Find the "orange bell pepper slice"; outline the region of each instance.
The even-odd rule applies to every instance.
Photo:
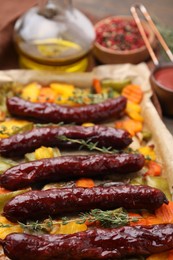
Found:
[[[93,180],[88,178],[82,178],[78,180],[77,180],[75,184],[76,184],[77,187],[80,187],[91,188],[95,186],[95,184]]]
[[[156,217],[162,219],[162,223],[173,223],[173,201],[169,201],[169,204],[168,205],[164,204],[158,209],[155,212]]]
[[[119,121],[115,122],[115,127],[118,128],[123,129],[127,131],[133,136],[138,132],[142,131],[142,128],[143,126],[141,122],[132,120],[133,119],[127,119],[123,121]]]
[[[162,168],[157,162],[153,161],[148,161],[146,166],[148,167],[148,171],[145,173],[145,176],[160,176],[162,172]]]
[[[0,186],[0,194],[3,194],[11,192],[10,191]]]
[[[53,90],[49,87],[42,87],[40,90],[39,95],[37,101],[38,102],[42,103],[47,102],[51,103],[55,102],[56,98],[56,94],[54,90]]]

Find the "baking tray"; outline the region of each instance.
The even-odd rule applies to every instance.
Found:
[[[78,87],[82,88],[86,88],[91,86],[93,78],[97,78],[101,79],[106,78],[111,78],[117,80],[121,80],[125,78],[130,78],[134,84],[139,84],[142,88],[144,93],[144,97],[141,105],[142,109],[142,114],[144,118],[144,123],[146,127],[152,134],[152,141],[155,146],[157,156],[157,160],[162,163],[163,169],[163,174],[167,179],[169,184],[171,195],[173,192],[173,138],[162,121],[158,113],[151,100],[152,95],[152,91],[150,86],[149,79],[150,71],[145,63],[142,63],[138,65],[125,64],[123,65],[104,65],[94,68],[92,72],[70,74],[62,73],[60,74],[56,73],[38,71],[22,70],[14,70],[0,71],[0,87],[4,84],[26,84],[34,81],[38,81],[44,85],[51,82],[62,82],[71,83]],[[2,254],[0,256],[0,260],[9,259]]]

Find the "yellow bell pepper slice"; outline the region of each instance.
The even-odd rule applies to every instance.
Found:
[[[73,221],[71,222],[70,222],[64,225],[65,224],[56,225],[54,226],[52,232],[51,230],[51,234],[71,234],[79,232],[86,231],[87,229],[87,225],[85,224],[79,224],[74,221]]]
[[[50,88],[54,90],[57,94],[64,95],[62,94],[66,95],[70,95],[73,94],[73,93],[75,89],[74,85],[70,84],[60,83],[51,83],[50,86]]]
[[[40,89],[41,89],[41,85],[39,83],[35,82],[34,82],[32,83],[31,83],[25,86],[22,91],[21,96],[23,99],[28,100],[32,102],[36,102],[39,95]]]
[[[28,121],[15,119],[10,119],[12,120],[5,121],[1,123],[0,124],[0,138],[5,138],[9,137],[9,136],[17,133],[22,132],[29,130],[31,130],[33,126],[33,123]]]
[[[74,85],[62,83],[52,83],[51,82],[50,87],[57,95],[57,99],[56,103],[61,104],[67,104],[71,105],[71,102],[73,106],[73,102],[69,101],[69,97],[73,96],[73,91],[74,93],[75,89]]]
[[[146,260],[168,260],[168,252],[164,252],[162,253],[154,254],[146,258]]]
[[[51,158],[56,157],[54,156],[54,152],[53,148],[49,147],[47,147],[41,146],[40,148],[36,149],[34,153],[36,161],[37,160],[38,160],[46,158]],[[61,155],[59,151],[59,154],[56,154],[56,156],[59,156]]]
[[[154,147],[152,146],[142,146],[144,147],[140,147],[138,150],[140,153],[144,155],[147,160],[147,156],[150,160],[155,161],[156,159],[156,154],[154,150]]]
[[[141,111],[141,106],[140,105],[130,101],[127,101],[126,110],[127,111],[134,111],[138,113],[142,112]]]
[[[89,122],[87,123],[88,122],[82,124],[83,127],[91,127],[95,125],[95,124]]]
[[[22,233],[23,231],[23,229],[19,226],[21,225],[12,223],[5,218],[6,217],[0,216],[0,239],[4,239],[8,234],[15,233],[15,232],[18,233]]]
[[[141,108],[140,105],[134,103],[134,102],[129,101],[127,102],[126,111],[127,115],[132,119],[138,121],[143,122],[144,120],[140,113],[141,112]]]

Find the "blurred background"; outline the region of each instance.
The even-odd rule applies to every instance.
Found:
[[[113,15],[129,15],[130,13],[130,6],[136,2],[140,2],[144,4],[149,11],[152,16],[153,17],[157,17],[160,21],[162,23],[168,26],[173,26],[173,1],[171,0],[153,0],[155,1],[147,0],[138,1],[130,0],[105,0],[107,1],[99,0],[84,0],[86,1],[78,0],[73,0],[74,4],[76,7],[81,9],[99,19],[103,18],[104,16]]]
[[[10,1],[12,0],[0,0],[0,56],[0,69],[4,69],[15,68],[17,63],[16,61],[17,57],[15,54],[12,42],[12,35],[14,24],[17,18],[33,6],[38,3],[42,1],[47,2],[44,0],[39,1],[35,0],[26,1],[16,0]],[[74,7],[80,10],[86,14],[90,19],[94,23],[103,18],[110,15],[130,15],[130,6],[137,1],[131,0],[105,0],[107,1],[99,0],[73,0]],[[165,30],[168,28],[173,28],[173,0],[158,0],[152,1],[148,0],[144,0],[140,2],[143,3],[149,11],[152,17],[153,18],[158,20],[160,24],[164,27],[165,25]]]

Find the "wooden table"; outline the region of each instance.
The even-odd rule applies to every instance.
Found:
[[[96,19],[98,20],[110,15],[130,15],[130,6],[136,2],[137,1],[131,0],[104,0],[106,1],[100,0],[85,0],[87,1],[79,0],[73,0],[74,5],[75,7],[85,11],[87,13],[88,13]],[[143,3],[146,7],[153,18],[157,18],[161,24],[173,28],[173,0],[157,0],[153,1],[149,0],[142,0],[141,3]],[[163,120],[170,131],[173,135],[173,118],[171,119],[170,119],[163,117]]]
[[[106,1],[100,0],[73,0],[74,6],[91,14],[95,17],[97,17],[100,19],[106,16],[111,15],[130,15],[130,6],[136,2],[140,2],[144,4],[150,13],[152,17],[154,17],[158,18],[161,23],[167,25],[165,26],[169,26],[173,27],[173,1],[171,0],[154,0],[156,1],[146,0],[139,1],[131,0],[104,0]]]

